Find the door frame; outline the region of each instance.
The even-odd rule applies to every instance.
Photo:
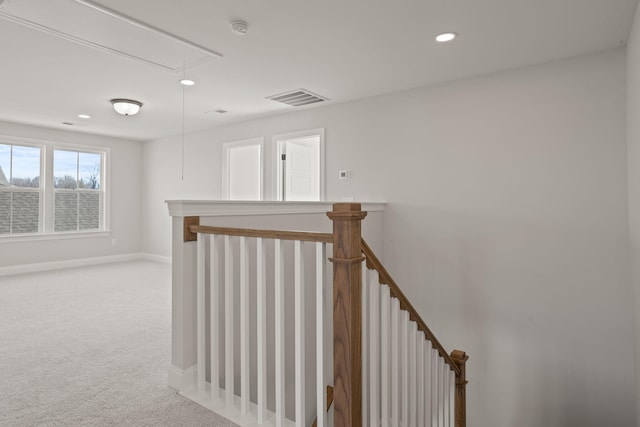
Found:
[[[325,201],[325,128],[318,128],[307,130],[299,131],[276,135],[272,135],[272,143],[274,150],[275,171],[273,184],[275,200],[279,201],[283,201],[283,194],[282,190],[283,180],[283,171],[281,157],[286,142],[290,140],[308,137],[319,136],[319,166],[318,170],[319,174],[319,201]]]

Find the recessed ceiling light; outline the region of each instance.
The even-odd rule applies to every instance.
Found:
[[[195,85],[195,81],[188,79],[183,79],[179,81],[181,84],[187,86],[191,86]]]
[[[90,115],[84,114],[79,114],[78,117],[84,119],[90,119],[91,117]]]
[[[451,32],[445,32],[447,33],[442,33],[436,36],[436,38],[435,38],[437,42],[448,42],[453,40],[457,37],[457,33]]]

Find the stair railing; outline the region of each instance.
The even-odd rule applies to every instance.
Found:
[[[316,405],[323,414],[330,391],[326,386],[325,345],[325,314],[329,309],[324,304],[327,285],[326,274],[326,245],[332,241],[332,234],[318,233],[213,227],[200,225],[198,220],[190,219],[189,231],[197,236],[197,258],[196,391],[184,394],[191,399],[241,424],[305,427],[316,412],[306,409],[307,384],[306,342],[305,327],[309,323],[305,306],[305,294],[310,287],[315,291],[316,377]],[[294,416],[287,417],[286,403],[288,367],[285,363],[285,340],[294,342]],[[275,351],[274,366],[267,366],[267,326],[274,322]],[[293,336],[286,334],[286,313],[291,311],[285,302],[286,292],[291,292],[294,297],[293,305],[295,330]],[[274,318],[267,318],[267,283],[273,281],[275,301]],[[256,381],[252,384],[250,336],[253,332],[256,336]],[[267,379],[269,369],[275,370],[275,386],[267,392]],[[314,270],[314,283],[305,284],[305,269]],[[250,302],[255,298],[256,322],[250,322]],[[275,394],[275,406],[272,411],[267,409],[267,400],[270,393]],[[274,277],[267,276],[267,253],[273,264]],[[293,287],[284,278],[293,266]],[[234,350],[234,340],[237,334],[240,339],[240,354]],[[223,337],[219,336],[218,319],[223,319],[224,328]],[[293,249],[293,261],[286,259],[285,251]],[[257,390],[255,402],[251,402],[251,390],[254,386]],[[234,290],[239,283],[239,301],[234,300]],[[235,324],[235,309],[239,309],[240,325]],[[305,253],[313,252],[313,262],[309,263]],[[235,384],[238,369],[240,373],[239,388]],[[239,281],[233,274],[239,270]],[[234,366],[239,358],[239,369]],[[286,241],[291,247],[285,249]]]
[[[440,427],[445,426],[466,427],[465,364],[468,358],[464,352],[456,350],[448,354],[361,236],[361,222],[366,215],[358,203],[348,204],[336,204],[328,215],[333,221],[334,305],[333,321],[334,337],[334,423],[335,427],[352,426],[425,426]]]
[[[411,427],[466,427],[465,395],[467,354],[457,350],[448,354],[361,236],[361,221],[367,216],[358,203],[337,203],[328,215],[333,222],[333,234],[212,227],[200,225],[198,217],[184,217],[184,241],[197,240],[196,374],[195,389],[186,396],[242,425],[306,426],[315,415],[314,426],[325,427],[330,425],[327,412],[333,400],[333,425],[337,427],[376,426]],[[315,327],[316,343],[314,409],[306,408],[305,323],[305,294],[310,288],[315,294]],[[333,246],[333,307],[333,387],[327,386],[329,369],[323,356],[332,349],[324,340],[330,304],[326,304],[327,282],[326,265],[328,244]],[[293,255],[293,264],[287,259],[287,268],[293,268],[294,336],[285,337],[285,241]],[[285,411],[287,380],[285,361],[285,338],[294,342],[294,410]],[[275,366],[267,366],[267,324],[271,319],[274,323],[275,351]],[[267,319],[267,281],[274,285],[274,318]],[[252,331],[257,336],[255,345],[256,373],[252,383],[250,335]],[[267,392],[267,378],[269,369],[275,370],[275,387]],[[250,323],[250,302],[255,298],[256,322]],[[267,402],[269,394],[275,394],[275,406],[268,411]],[[267,258],[273,262],[273,275],[267,276]],[[239,334],[240,352],[235,351],[234,339]],[[314,283],[305,285],[310,272],[314,272]],[[235,286],[239,286],[239,301],[234,300]],[[240,326],[234,325],[239,310]],[[240,382],[236,388],[236,375],[239,370]],[[252,387],[257,398],[251,401]],[[286,418],[286,412],[295,416]]]

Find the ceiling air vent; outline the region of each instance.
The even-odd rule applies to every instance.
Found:
[[[267,97],[267,99],[286,104],[292,106],[297,107],[311,104],[321,102],[327,101],[328,98],[323,97],[304,89],[296,90],[271,96]]]

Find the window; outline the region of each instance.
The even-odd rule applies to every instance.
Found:
[[[99,230],[100,226],[102,192],[100,186],[102,154],[96,153],[62,150],[54,150],[53,184],[54,190],[54,231],[66,231]]]
[[[42,200],[41,169],[42,148],[38,147],[0,144],[0,235],[15,234],[38,233],[40,229],[41,208]]]
[[[0,237],[20,236],[103,231],[107,228],[105,180],[105,167],[108,150],[103,150],[45,142],[15,140],[4,137],[0,141]]]

